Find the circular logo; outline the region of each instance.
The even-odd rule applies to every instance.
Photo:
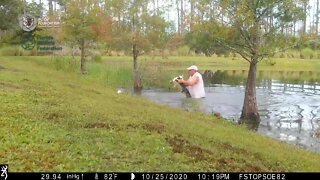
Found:
[[[25,31],[29,32],[34,30],[36,28],[37,24],[37,19],[32,15],[27,13],[25,14],[21,16],[20,16],[19,20],[19,24],[21,28]]]
[[[26,50],[32,50],[36,45],[36,41],[34,37],[35,36],[28,34],[30,35],[26,35],[22,36],[21,43],[21,47]]]

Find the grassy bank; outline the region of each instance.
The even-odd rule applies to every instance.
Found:
[[[309,152],[262,136],[226,121],[198,113],[185,112],[170,107],[154,104],[144,99],[126,94],[116,94],[114,89],[99,81],[71,72],[58,71],[46,64],[47,59],[40,63],[42,58],[23,57],[19,59],[10,57],[0,57],[0,121],[1,131],[0,162],[9,164],[11,171],[318,171],[320,166],[320,154]]]

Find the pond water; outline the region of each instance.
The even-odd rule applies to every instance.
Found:
[[[310,150],[320,152],[320,74],[312,72],[270,72],[272,73],[259,72],[257,82],[257,99],[261,121],[257,128],[258,133],[292,144],[300,146]],[[184,94],[161,89],[155,89],[143,90],[141,95],[155,102],[181,108],[188,111],[200,111],[209,114],[216,113],[220,113],[222,117],[229,119],[233,121],[237,122],[240,116],[242,108],[244,96],[245,86],[244,87],[247,72],[243,71],[218,71],[214,73],[208,71],[203,74],[205,84],[206,98],[202,99],[186,99]]]

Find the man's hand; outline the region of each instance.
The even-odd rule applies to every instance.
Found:
[[[199,78],[198,77],[194,77],[192,78],[187,80],[179,79],[177,81],[178,83],[183,84],[186,86],[192,86],[196,84],[199,80]]]
[[[182,79],[181,79],[177,79],[176,81],[181,84],[182,84],[186,81]]]

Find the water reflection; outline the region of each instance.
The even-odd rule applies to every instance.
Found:
[[[261,118],[261,122],[256,129],[259,133],[293,144],[298,145],[316,151],[320,151],[320,139],[317,135],[320,127],[320,86],[319,81],[320,77],[320,73],[310,72],[259,72],[257,77],[257,99]],[[226,71],[222,72],[218,71],[213,74],[209,72],[203,75],[205,83],[206,98],[196,101],[193,99],[186,99],[182,93],[176,92],[169,92],[162,90],[143,90],[142,95],[156,102],[165,104],[184,109],[188,111],[200,111],[208,114],[219,113],[224,117],[237,122],[241,114],[245,88],[244,86],[247,72],[243,71]],[[256,128],[253,124],[252,128]]]
[[[181,107],[183,107],[186,111],[193,112],[204,112],[206,108],[204,98],[198,99],[186,98],[181,100],[182,104]]]

